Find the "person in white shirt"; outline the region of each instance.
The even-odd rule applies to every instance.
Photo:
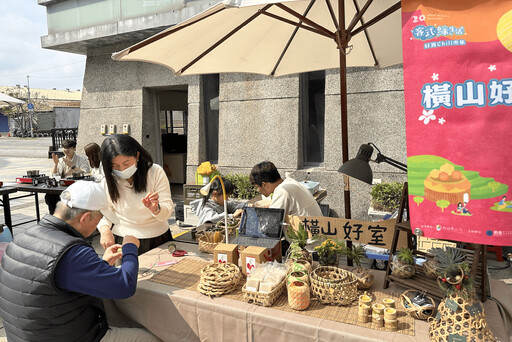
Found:
[[[102,162],[105,174],[102,183],[106,187],[109,206],[119,219],[119,223],[112,226],[112,222],[104,217],[97,226],[101,234],[100,243],[105,249],[121,240],[126,235],[133,235],[140,240],[139,255],[172,239],[167,220],[174,211],[174,205],[171,197],[170,184],[162,167],[154,163],[150,154],[132,137],[122,134],[108,136],[101,145]]]
[[[285,215],[308,216],[323,216],[319,205],[311,193],[297,181],[291,178],[282,179],[277,169],[273,163],[269,161],[264,161],[254,166],[251,171],[250,176],[250,182],[255,185],[260,193],[265,196],[271,196],[270,208],[279,208],[285,210]]]
[[[76,142],[72,140],[67,139],[62,142],[62,148],[65,156],[60,158],[53,152],[52,157],[54,164],[50,172],[51,176],[57,176],[63,178],[71,177],[73,173],[82,171],[86,173],[90,172],[88,159],[75,153],[76,151]],[[45,194],[45,201],[48,206],[49,213],[53,215],[55,211],[57,203],[59,202],[60,198],[58,194]]]
[[[65,156],[60,158],[53,152],[52,157],[54,164],[50,172],[52,175],[57,174],[63,178],[72,176],[72,172],[78,172],[82,171],[87,174],[90,170],[88,159],[75,153],[76,151],[76,142],[72,140],[64,140],[62,144],[63,151]]]
[[[102,163],[101,162],[101,150],[100,146],[96,143],[88,143],[84,148],[85,153],[88,159],[90,167],[91,167],[90,174],[97,182],[104,178]]]

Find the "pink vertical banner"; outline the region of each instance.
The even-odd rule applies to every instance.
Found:
[[[480,0],[402,0],[402,22],[406,124],[410,218],[413,231],[418,228],[428,237],[492,245],[512,245],[512,147],[512,1]]]

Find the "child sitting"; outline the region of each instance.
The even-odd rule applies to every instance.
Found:
[[[201,199],[195,200],[190,203],[195,213],[199,218],[198,226],[204,223],[216,223],[224,218],[224,203],[223,192],[220,180],[217,178],[212,183],[208,195]],[[230,217],[239,217],[243,211],[242,208],[245,204],[241,203],[242,204],[227,201],[227,211]],[[232,184],[229,180],[222,178],[228,200],[234,189]]]

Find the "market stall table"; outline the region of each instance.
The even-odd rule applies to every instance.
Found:
[[[169,242],[140,256],[140,268],[137,292],[133,297],[123,300],[105,301],[109,320],[117,320],[124,317],[144,326],[164,341],[197,341],[201,340],[216,341],[330,341],[338,340],[349,341],[429,341],[427,321],[414,320],[414,335],[409,335],[372,329],[350,324],[341,323],[325,318],[319,318],[255,305],[224,297],[210,298],[197,292],[154,282],[148,279],[169,267],[165,263],[172,260],[181,260],[171,256],[167,249]],[[498,338],[507,341],[507,329],[510,329],[512,306],[512,291],[502,282],[491,280],[491,286],[496,292],[493,297],[502,299],[505,317],[501,316],[496,302],[489,300],[484,305],[486,310],[488,323]],[[178,249],[185,249],[190,255],[184,258],[200,258],[211,261],[211,255],[199,253],[195,244],[176,243]],[[371,290],[381,291],[384,275],[383,271],[374,271],[377,278]],[[404,291],[393,284],[386,291],[400,293]]]
[[[31,195],[25,195],[24,197],[33,195],[35,197],[36,219],[25,222],[26,223],[34,221],[40,222],[40,215],[39,200],[38,195],[39,193],[48,194],[54,194],[59,195],[68,187],[59,185],[55,187],[51,187],[44,184],[32,185],[34,184],[17,184],[16,187],[18,191],[23,192],[29,192]]]
[[[13,186],[4,186],[0,187],[0,195],[2,196],[1,205],[3,207],[4,215],[4,224],[8,227],[12,229],[12,221],[10,203],[10,194],[17,192],[17,188]]]

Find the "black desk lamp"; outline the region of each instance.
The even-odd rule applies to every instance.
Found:
[[[382,155],[379,149],[372,143],[362,144],[355,158],[349,160],[340,167],[338,171],[339,172],[362,181],[368,184],[372,185],[373,175],[369,162],[374,148],[378,151],[377,156],[374,162],[378,163],[385,162],[403,171],[407,172],[407,165]]]

